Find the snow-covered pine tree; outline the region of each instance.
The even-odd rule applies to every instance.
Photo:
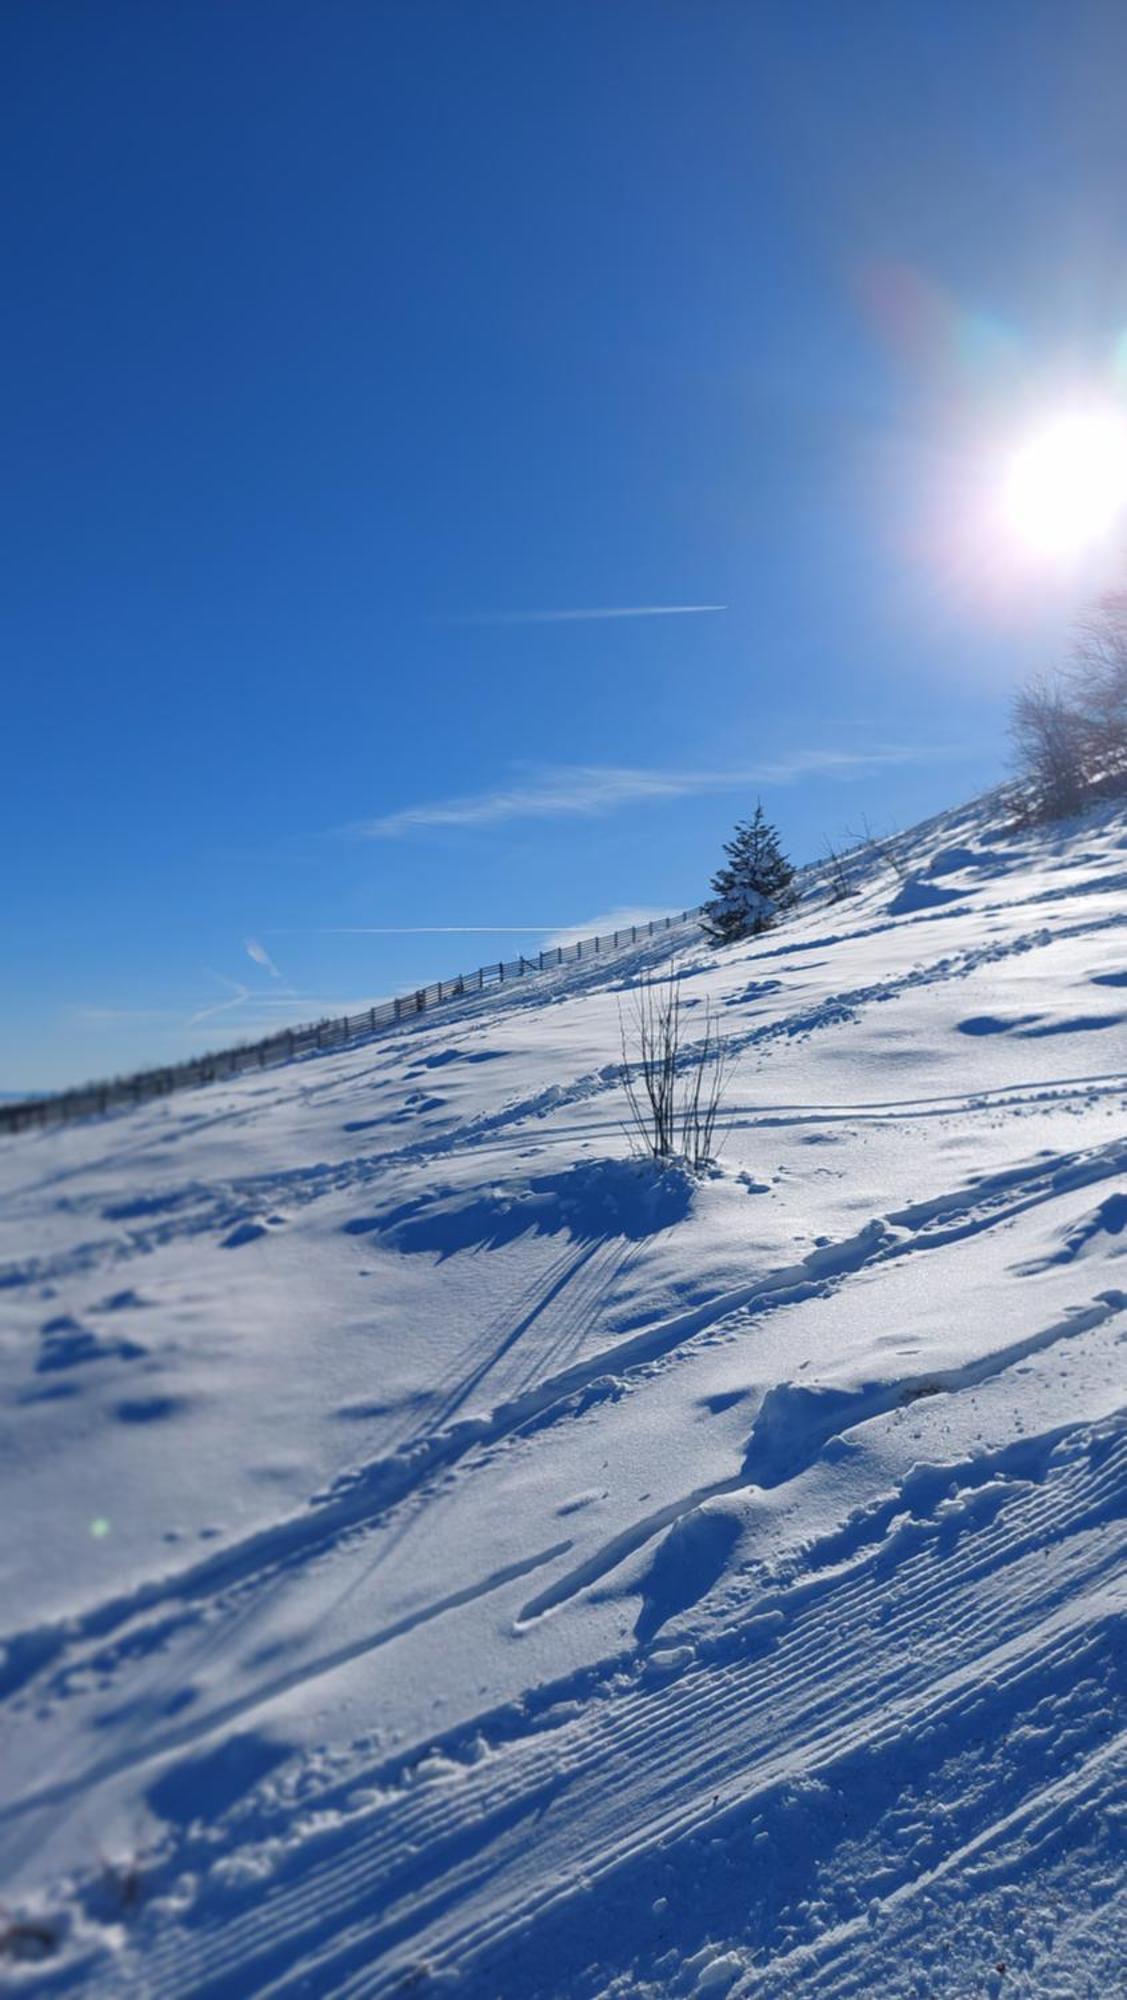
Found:
[[[794,870],[782,852],[777,831],[766,819],[758,801],[752,821],[739,824],[724,850],[729,859],[712,880],[713,900],[704,906],[703,925],[713,944],[719,945],[767,930],[778,914],[792,907],[798,899],[793,886]]]

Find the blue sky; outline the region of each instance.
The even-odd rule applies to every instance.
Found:
[[[1107,554],[1078,569],[1019,563],[998,536],[982,498],[1004,439],[1078,383],[1121,395],[1127,370],[1127,15],[1119,4],[780,4],[335,0],[236,5],[16,2],[0,21],[5,291],[3,345],[4,1089],[43,1087],[171,1056],[395,990],[621,911],[698,902],[732,824],[760,795],[796,859],[860,821],[901,825],[1003,774],[1006,703],[1015,681],[1053,655]]]

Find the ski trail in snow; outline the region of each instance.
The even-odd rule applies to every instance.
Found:
[[[320,1163],[309,1169],[242,1176],[231,1180],[220,1192],[188,1185],[142,1201],[140,1212],[164,1215],[161,1220],[86,1241],[55,1258],[35,1258],[0,1266],[0,1287],[45,1283],[98,1267],[103,1261],[126,1262],[180,1236],[228,1229],[247,1214],[283,1204],[305,1204],[333,1194],[384,1181],[402,1166],[427,1164],[477,1147],[560,1107],[591,1100],[622,1086],[622,1062],[613,1062],[565,1087],[557,1085],[472,1120],[460,1122],[448,1134],[336,1164]],[[1127,926],[1127,916],[1115,915],[1053,930],[1045,928],[994,944],[975,947],[926,965],[843,991],[810,1007],[725,1037],[732,1056],[837,1026],[856,1024],[865,1009],[924,987],[968,977],[978,970],[1072,937]],[[680,1054],[682,1068],[692,1063],[696,1045],[690,1038]]]
[[[1127,1293],[1109,1293],[1041,1330],[954,1369],[914,1372],[854,1391],[826,1392],[820,1388],[781,1384],[767,1394],[757,1416],[742,1469],[736,1477],[697,1489],[631,1526],[527,1603],[520,1615],[522,1624],[539,1618],[614,1570],[661,1530],[688,1517],[708,1501],[753,1488],[768,1489],[796,1477],[815,1461],[827,1443],[921,1395],[951,1394],[991,1379],[1051,1346],[1102,1325],[1127,1309]]]
[[[464,1992],[468,2000],[845,2000],[1028,2000],[1112,1991],[1127,1945],[1127,1412],[1122,1395],[1127,1236],[1124,882],[1127,826],[1118,807],[1051,834],[1006,831],[997,799],[939,817],[893,843],[909,894],[874,853],[856,863],[858,897],[799,916],[786,935],[711,955],[685,934],[446,1008],[373,1042],[94,1125],[0,1145],[4,1185],[0,1426],[39,1511],[43,1557],[16,1569],[0,1666],[0,1855],[48,1956],[13,1976],[39,1990],[168,2000]],[[642,1222],[621,1213],[619,1000],[671,951],[680,956],[690,1061],[695,1006],[723,1009],[735,1073],[724,1170]]]
[[[466,1764],[453,1758],[424,1783],[395,1788],[333,1823],[331,1814],[270,1873],[268,1890],[244,1894],[240,1913],[184,1925],[145,1957],[153,1999],[185,1990],[218,1996],[233,1977],[266,1991],[391,1995],[424,1964],[432,1977],[457,1968],[470,1994],[584,1991],[577,1956],[597,1919],[632,1925],[628,1945],[645,1958],[648,1908],[658,1891],[707,1908],[717,1852],[739,1851],[754,1902],[756,1851],[800,1838],[812,1867],[848,1796],[868,1816],[901,1791],[905,1756],[919,1779],[931,1776],[968,1715],[996,1715],[991,1730],[1011,1730],[1039,1695],[1096,1669],[1119,1686],[1126,1598],[1122,1496],[1127,1437],[1113,1429],[1104,1441],[1079,1435],[1058,1447],[1038,1479],[1014,1478],[991,1510],[955,1499],[786,1592],[664,1679],[645,1667],[561,1713]],[[968,1831],[958,1851],[999,1823]],[[885,1882],[885,1899],[903,1886],[904,1875]],[[880,1633],[879,1672],[870,1639]]]
[[[305,1512],[221,1550],[191,1568],[150,1582],[63,1625],[11,1634],[0,1669],[0,1700],[6,1699],[76,1644],[100,1643],[142,1615],[207,1599],[325,1551],[343,1534],[378,1522],[426,1481],[449,1470],[472,1451],[497,1444],[548,1415],[568,1416],[574,1397],[616,1391],[618,1378],[663,1356],[732,1319],[803,1302],[867,1268],[916,1251],[939,1248],[1003,1222],[1067,1189],[1095,1183],[1127,1170],[1127,1143],[1119,1143],[1052,1163],[1036,1160],[869,1223],[846,1241],[817,1248],[798,1263],[765,1274],[638,1331],[546,1379],[485,1415],[426,1432],[395,1455],[351,1471]],[[457,1393],[448,1412],[453,1415],[485,1372],[478,1368]],[[669,1518],[705,1497],[704,1491],[672,1504]],[[888,1385],[886,1394],[894,1400],[902,1385]],[[659,1519],[641,1538],[645,1540],[665,1522]],[[520,1324],[505,1339],[516,1340]]]

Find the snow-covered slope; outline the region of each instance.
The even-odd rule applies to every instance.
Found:
[[[443,1012],[358,1049],[1,1147],[0,1482],[4,1522],[0,1974],[18,1988],[130,1995],[574,1995],[1103,1995],[1122,1992],[1127,1940],[1124,1678],[1127,1292],[1127,820],[1113,811],[1047,834],[1009,834],[990,799],[899,841],[904,878],[873,856],[849,902],[828,904],[814,877],[802,912],[769,937],[713,954],[692,933]],[[679,955],[688,1038],[713,1002],[734,1055],[719,1170],[700,1182],[627,1163],[619,1008],[670,947]]]

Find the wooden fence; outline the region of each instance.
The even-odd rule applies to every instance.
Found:
[[[299,1056],[342,1047],[380,1033],[431,1008],[573,962],[621,950],[701,915],[699,908],[666,917],[508,961],[496,961],[465,974],[431,984],[356,1013],[278,1031],[265,1039],[165,1066],[36,1098],[0,1104],[0,1132],[16,1132],[102,1114],[194,1087],[287,1062]]]

